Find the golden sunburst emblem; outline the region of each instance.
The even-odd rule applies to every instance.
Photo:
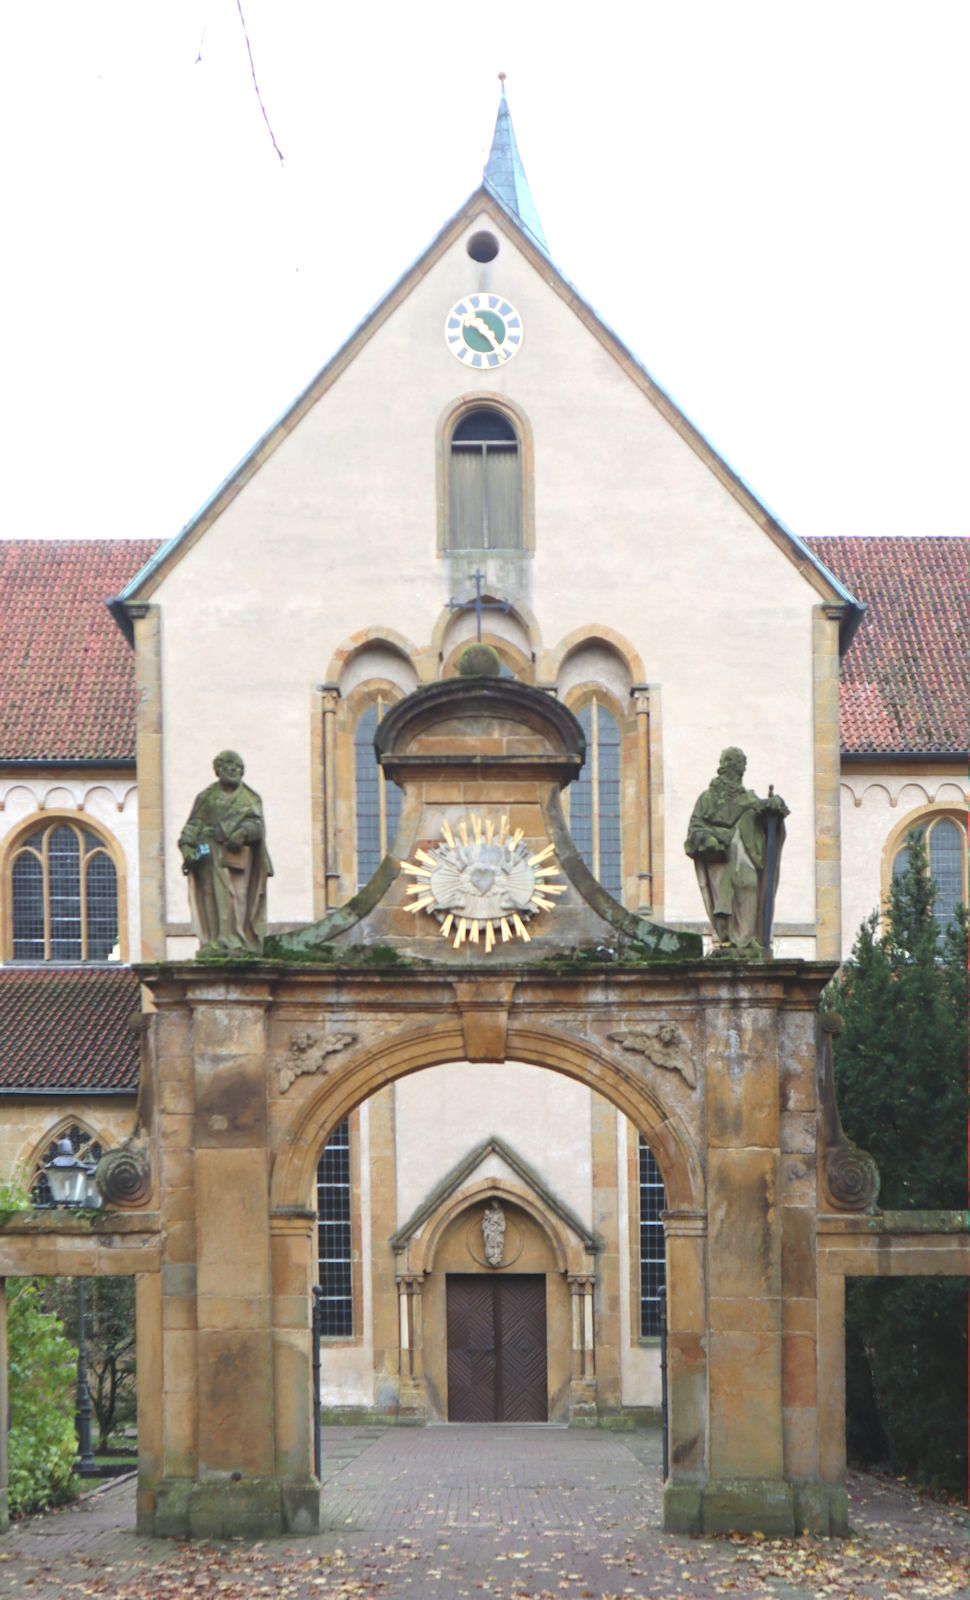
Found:
[[[407,891],[414,897],[406,909],[414,914],[423,910],[440,920],[442,937],[449,938],[454,930],[453,946],[457,949],[466,941],[477,946],[482,940],[487,954],[500,942],[531,939],[526,923],[543,911],[554,911],[556,898],[566,892],[567,884],[553,881],[561,873],[551,844],[535,851],[525,842],[522,828],[510,832],[507,815],[497,822],[471,813],[452,827],[446,818],[442,823],[440,845],[415,851],[416,860],[402,863],[402,870],[415,879]]]

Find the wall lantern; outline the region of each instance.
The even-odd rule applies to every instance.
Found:
[[[56,1142],[56,1155],[42,1166],[55,1207],[96,1209],[102,1206],[102,1197],[95,1181],[95,1164],[83,1161],[75,1155],[69,1138],[65,1137]]]

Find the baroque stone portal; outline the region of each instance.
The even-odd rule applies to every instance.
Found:
[[[714,934],[715,949],[755,957],[768,952],[785,829],[783,820],[790,812],[785,802],[771,791],[764,800],[742,786],[747,757],[742,750],[732,746],[722,751],[716,776],[697,800],[690,822],[684,851],[693,859],[702,895]]]
[[[201,951],[249,950],[259,954],[265,935],[266,879],[273,873],[265,841],[265,828],[260,796],[242,782],[244,763],[236,751],[222,750],[212,762],[218,780],[198,794],[178,841],[188,882],[193,929],[200,941]]]

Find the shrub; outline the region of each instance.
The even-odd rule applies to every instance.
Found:
[[[77,1451],[74,1416],[77,1352],[66,1339],[57,1318],[41,1309],[37,1284],[32,1279],[8,1280],[8,1357],[10,1424],[8,1439],[9,1473],[8,1503],[12,1515],[23,1515],[73,1498],[77,1491],[74,1468]]]

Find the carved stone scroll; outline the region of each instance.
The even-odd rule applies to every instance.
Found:
[[[688,1042],[679,1028],[671,1022],[660,1022],[633,1032],[613,1032],[608,1035],[609,1039],[620,1044],[627,1051],[644,1055],[653,1065],[678,1072],[691,1089],[696,1088],[696,1076],[690,1054]]]
[[[847,1138],[841,1123],[835,1092],[833,1056],[833,1040],[842,1030],[842,1019],[834,1013],[822,1013],[818,1019],[817,1050],[820,1135],[823,1157],[823,1167],[829,1202],[834,1209],[856,1212],[874,1211],[881,1183],[875,1159]]]
[[[151,1173],[147,1151],[143,1147],[130,1143],[104,1152],[97,1166],[95,1180],[107,1204],[113,1206],[133,1206],[141,1204],[148,1198],[151,1187]]]
[[[279,1093],[285,1095],[298,1077],[322,1071],[327,1057],[349,1047],[357,1041],[357,1034],[348,1032],[319,1035],[308,1030],[292,1034],[287,1055],[279,1070]]]

